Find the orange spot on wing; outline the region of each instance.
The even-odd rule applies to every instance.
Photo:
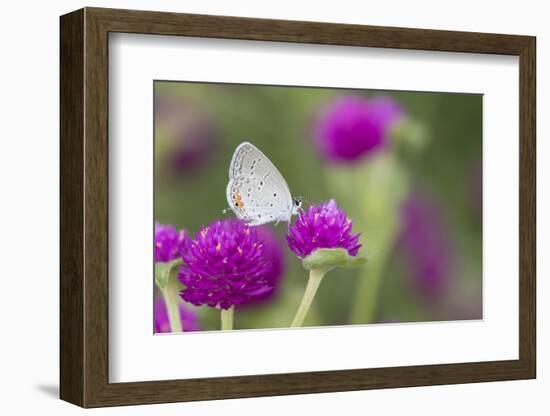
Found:
[[[237,192],[234,199],[235,199],[235,206],[241,209],[245,208],[244,207],[244,203],[242,200],[241,196],[239,192]]]

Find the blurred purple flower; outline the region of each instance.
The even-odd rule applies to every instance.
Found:
[[[280,240],[270,228],[266,226],[259,226],[255,228],[257,232],[259,240],[265,245],[265,257],[272,260],[272,266],[266,275],[266,280],[271,288],[272,289],[257,296],[248,303],[254,303],[263,302],[272,299],[276,293],[281,278],[284,274],[286,267],[283,248]]]
[[[169,262],[181,257],[183,253],[188,247],[190,243],[190,238],[185,230],[178,231],[173,225],[162,225],[157,222],[155,226],[154,253],[154,258],[155,262]]]
[[[167,333],[172,332],[171,330],[168,313],[164,299],[160,297],[155,300],[154,307],[154,333]],[[197,315],[191,310],[180,304],[178,305],[183,332],[199,331],[200,329]]]
[[[300,213],[296,222],[288,228],[287,241],[290,248],[298,257],[304,258],[319,248],[345,248],[351,256],[356,256],[361,246],[359,243],[360,234],[352,234],[352,220],[347,217],[345,211],[339,209],[334,199],[332,199],[328,202],[310,206],[307,211]]]
[[[160,95],[156,97],[155,113],[159,124],[163,126],[166,136],[173,143],[166,160],[173,172],[181,172],[185,173],[199,169],[204,165],[215,148],[218,141],[217,130],[207,114],[198,107],[180,98]]]
[[[241,305],[258,298],[273,290],[275,272],[277,265],[273,258],[268,255],[268,250],[265,243],[261,240],[260,233],[255,227],[251,227],[238,220],[218,220],[207,226],[202,227],[190,244],[189,250],[183,255],[184,263],[180,268],[178,279],[187,287],[179,293],[183,299],[195,305],[205,305],[227,309],[234,305]]]
[[[405,255],[410,271],[411,282],[418,291],[428,299],[436,300],[446,292],[450,283],[449,279],[454,259],[450,242],[439,211],[431,199],[422,193],[414,193],[404,202],[401,209],[402,227],[400,239],[400,245]]]
[[[332,102],[322,110],[320,116],[317,120],[314,129],[314,135],[317,147],[322,155],[328,160],[338,163],[347,163],[356,161],[367,155],[379,150],[384,147],[390,129],[405,113],[396,101],[389,97],[378,97],[370,99],[358,96],[343,96]]]

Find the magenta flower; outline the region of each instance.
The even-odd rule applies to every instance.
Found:
[[[402,108],[390,97],[380,97],[368,99],[360,96],[343,96],[332,102],[322,110],[314,129],[314,137],[320,153],[327,159],[336,163],[354,162],[383,148],[388,137],[390,128],[404,115]]]
[[[172,332],[171,330],[168,313],[164,299],[160,297],[155,300],[154,307],[154,333],[167,333]],[[178,307],[183,331],[185,332],[198,331],[200,328],[197,315],[192,311],[180,304]]]
[[[418,193],[410,196],[404,203],[401,210],[402,226],[400,241],[400,245],[405,255],[410,271],[411,283],[425,297],[434,300],[440,297],[448,288],[453,262],[452,248],[444,227],[440,212],[430,198]]]
[[[317,205],[310,206],[307,211],[300,213],[296,222],[288,228],[287,241],[290,248],[297,256],[303,259],[319,248],[342,248],[346,250],[350,256],[356,256],[361,246],[359,242],[360,233],[352,234],[352,220],[347,217],[346,213],[337,206],[335,200],[331,199],[330,201]]]
[[[272,288],[268,291],[257,296],[248,303],[253,303],[266,301],[272,299],[276,292],[281,278],[284,274],[286,267],[283,248],[280,240],[268,226],[257,226],[259,227],[254,227],[257,232],[259,240],[261,240],[265,247],[265,256],[272,261],[272,266],[266,275],[266,279],[268,283]]]
[[[206,122],[202,122],[190,127],[184,132],[179,132],[180,136],[176,136],[177,142],[168,160],[169,163],[174,171],[183,173],[198,170],[205,165],[208,158],[215,150],[216,144],[214,128]]]
[[[218,130],[207,113],[197,105],[193,103],[174,96],[160,96],[155,97],[155,117],[165,136],[171,145],[170,151],[166,156],[166,166],[170,168],[173,173],[185,173],[194,172],[203,167],[215,151],[218,144]]]
[[[248,226],[239,220],[223,220],[214,222],[207,226],[202,227],[190,244],[189,249],[183,256],[184,263],[180,268],[178,279],[187,287],[179,293],[183,299],[195,305],[206,305],[223,309],[228,309],[234,305],[244,304],[258,298],[272,290],[274,283],[272,277],[276,265],[272,258],[267,255],[266,245],[255,228]]]
[[[183,253],[187,248],[190,243],[190,239],[185,230],[178,231],[173,225],[162,225],[157,222],[155,226],[154,253],[154,258],[155,262],[169,262],[181,257]]]

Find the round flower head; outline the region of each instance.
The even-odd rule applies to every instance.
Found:
[[[172,332],[171,330],[168,313],[164,299],[160,297],[155,300],[154,307],[154,333],[167,333]],[[183,332],[197,331],[200,330],[197,314],[180,304],[178,306]]]
[[[384,147],[390,128],[404,115],[402,109],[395,101],[388,97],[381,97],[369,99],[357,96],[344,96],[329,104],[321,113],[315,126],[314,133],[317,146],[321,154],[330,161],[341,163],[355,161]]]
[[[163,132],[163,136],[168,143],[170,150],[166,155],[165,161],[173,173],[180,173],[187,174],[198,170],[204,166],[208,160],[215,152],[218,142],[217,130],[210,117],[201,107],[196,104],[174,96],[158,95],[155,101],[155,116]]]
[[[411,282],[418,291],[429,299],[435,300],[445,292],[449,283],[448,279],[452,268],[452,251],[440,213],[432,201],[423,194],[414,194],[405,201],[401,210],[402,229],[400,239],[400,245],[405,255],[410,270]]]
[[[205,305],[227,309],[234,305],[244,304],[260,297],[273,289],[272,273],[275,266],[273,259],[267,255],[266,244],[261,240],[257,230],[237,220],[216,221],[200,230],[190,244],[189,249],[183,256],[184,263],[181,267],[178,278],[186,287],[180,294],[183,299],[195,305]]]
[[[356,256],[361,246],[359,239],[360,233],[352,234],[352,220],[348,218],[346,214],[343,210],[339,209],[335,201],[332,198],[330,201],[317,205],[310,206],[307,211],[300,213],[296,222],[290,226],[287,235],[287,241],[291,250],[300,258],[304,258],[319,248],[345,248],[350,256]]]
[[[173,225],[163,225],[156,222],[155,227],[154,256],[155,262],[169,262],[181,257],[183,253],[187,248],[190,242],[190,239],[185,230],[178,231]]]
[[[254,228],[258,235],[259,240],[264,244],[265,250],[264,255],[273,263],[265,277],[271,288],[269,291],[262,293],[255,297],[253,303],[257,303],[254,301],[266,301],[272,298],[275,294],[280,280],[284,273],[286,267],[283,248],[280,240],[268,226],[258,226]]]
[[[209,156],[215,152],[215,135],[213,127],[205,121],[201,123],[197,122],[197,125],[188,128],[186,132],[182,133],[177,144],[175,146],[169,160],[174,172],[187,173],[202,168],[206,163]]]

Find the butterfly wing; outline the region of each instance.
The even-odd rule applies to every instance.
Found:
[[[267,157],[256,147],[250,143],[244,142],[238,146],[234,153],[229,170],[229,181],[226,193],[228,203],[238,218],[242,219],[253,225],[258,225],[274,221],[289,221],[292,212],[293,202],[288,185],[279,171]]]

